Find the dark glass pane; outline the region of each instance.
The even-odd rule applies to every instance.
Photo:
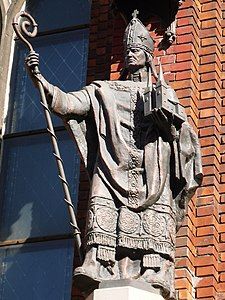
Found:
[[[77,31],[36,38],[32,41],[35,49],[40,55],[40,68],[42,73],[50,83],[56,85],[65,91],[72,91],[80,89],[85,85],[86,76],[88,45],[88,30],[80,30]],[[7,125],[7,133],[8,133],[45,128],[45,123],[42,106],[41,106],[37,89],[35,89],[26,71],[24,61],[27,51],[24,46],[18,41],[16,45],[14,63],[12,74],[10,91],[9,115]],[[62,125],[61,119],[54,117],[54,125],[58,126]]]
[[[65,28],[69,27],[83,24],[87,24],[90,22],[90,18],[91,0],[37,0],[27,0],[26,11],[28,12],[33,16],[38,24],[38,29],[40,32],[52,30]]]
[[[58,177],[58,172],[55,160],[52,154],[52,149],[48,134],[32,135],[34,136],[19,137],[5,140],[3,148],[3,165],[0,186],[0,197],[1,201],[0,214],[0,241],[54,235],[66,234],[72,232],[69,222],[69,217],[60,181]],[[76,207],[79,176],[79,158],[74,143],[66,131],[57,134],[62,157],[65,165],[65,170],[70,187],[72,199]]]
[[[25,244],[18,246],[4,247],[0,249],[0,266],[1,270],[0,285],[0,299],[5,300],[23,300],[27,299],[38,300],[52,300],[71,299],[72,274],[73,258],[74,247],[73,246],[73,240],[60,240],[62,241],[57,241],[29,244]]]

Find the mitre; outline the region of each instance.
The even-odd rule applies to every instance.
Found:
[[[126,50],[130,48],[139,48],[151,54],[153,53],[154,47],[154,41],[151,37],[148,30],[147,29],[143,24],[137,17],[138,10],[134,11],[132,20],[129,23],[125,31],[124,38],[124,49]]]

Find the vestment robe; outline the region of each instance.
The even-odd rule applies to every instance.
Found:
[[[188,123],[184,122],[181,127],[176,129],[176,139],[172,142],[167,141],[152,120],[144,117],[142,95],[147,83],[127,81],[97,81],[79,91],[66,94],[55,87],[51,107],[53,111],[65,120],[73,134],[82,158],[88,171],[91,182],[91,186],[86,235],[86,244],[88,248],[96,247],[95,269],[88,273],[88,261],[83,267],[87,275],[99,281],[107,279],[136,278],[149,282],[154,286],[160,286],[173,300],[174,294],[173,279],[176,229],[180,226],[184,216],[188,201],[201,181],[202,175],[200,150],[196,134]],[[131,261],[128,268],[125,272],[119,269],[120,252],[124,254],[124,249]],[[106,271],[109,264],[112,272]]]

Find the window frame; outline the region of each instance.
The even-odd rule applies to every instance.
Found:
[[[26,243],[32,243],[38,241],[38,242],[43,241],[49,241],[57,239],[66,238],[74,238],[74,236],[71,232],[71,234],[59,235],[53,235],[49,236],[39,237],[24,239],[17,239],[9,241],[1,242],[0,243],[0,247],[2,246],[9,245],[22,244],[26,239]],[[66,32],[70,32],[80,30],[90,30],[90,23],[88,24],[82,24],[74,26],[67,27],[60,29],[52,30],[48,30],[38,33],[37,34],[37,35],[33,40],[35,40],[35,38],[48,36],[62,33]],[[1,150],[3,150],[4,146],[4,141],[6,141],[15,137],[23,137],[31,135],[44,134],[48,132],[46,128],[38,129],[30,130],[19,132],[9,133],[3,132],[2,141],[3,146]],[[12,73],[13,59],[14,57],[15,43],[13,43],[13,50],[11,54],[12,56],[11,64],[11,68],[9,72],[9,82],[11,79]],[[56,134],[62,131],[66,131],[66,130],[64,126],[57,126],[55,127],[54,127]],[[7,117],[10,113],[9,110],[9,106],[7,105]],[[9,95],[9,91],[8,94],[7,104],[10,102]],[[1,158],[3,158],[3,151],[1,151]],[[14,40],[18,40],[17,36],[16,38],[15,36]],[[1,171],[1,164],[0,166],[0,173]],[[87,60],[88,58],[88,52],[87,54]],[[26,1],[24,1],[25,5]],[[32,44],[32,40],[31,41]]]

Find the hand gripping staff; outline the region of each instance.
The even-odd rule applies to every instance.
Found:
[[[75,240],[75,245],[76,245],[79,257],[79,262],[81,266],[82,262],[81,243],[80,231],[77,225],[74,209],[72,202],[68,184],[65,174],[63,164],[60,153],[58,145],[57,140],[52,122],[51,117],[42,83],[38,80],[38,88],[40,95],[40,100],[43,107],[47,125],[47,130],[50,135],[53,148],[53,154],[56,160],[57,165],[59,173],[59,177],[61,181],[64,193],[64,200],[67,206],[70,218],[70,223],[73,228],[73,232]],[[35,37],[37,34],[37,28],[38,24],[35,21],[32,16],[25,12],[18,12],[14,18],[12,25],[17,36],[21,41],[25,43],[31,54],[34,50],[32,46],[25,37]],[[40,73],[38,66],[35,66],[34,71],[35,76]],[[21,17],[23,18],[20,23],[18,21]],[[29,31],[30,27],[33,31]]]

